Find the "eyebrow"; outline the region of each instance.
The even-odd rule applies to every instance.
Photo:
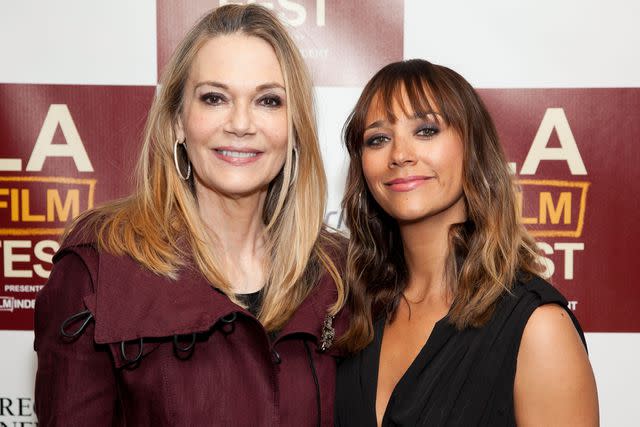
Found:
[[[227,90],[228,86],[222,83],[214,81],[203,81],[198,83],[194,86],[194,90],[202,86],[212,86],[221,88]]]
[[[285,90],[285,87],[278,83],[274,82],[272,83],[268,83],[257,86],[256,89],[257,91],[261,91],[269,89],[280,89]]]
[[[382,126],[385,122],[389,122],[385,120],[379,120],[370,124],[364,129],[365,131],[373,128],[377,128]]]
[[[438,116],[442,117],[441,113],[435,112],[428,112],[424,113],[418,113],[414,114],[411,118],[412,120],[419,119],[423,119],[428,116]],[[370,129],[381,127],[385,124],[388,123],[388,120],[379,120],[372,123],[365,127],[364,131],[366,131]]]
[[[223,83],[215,81],[203,81],[196,84],[194,88],[194,92],[198,88],[202,86],[211,86],[220,88],[225,90],[229,90],[229,86]],[[265,83],[260,85],[256,87],[256,91],[261,91],[269,89],[280,89],[285,90],[284,86],[276,82]]]

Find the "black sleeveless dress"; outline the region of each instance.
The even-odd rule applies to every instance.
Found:
[[[501,298],[491,319],[485,326],[458,331],[444,318],[437,322],[428,340],[395,388],[391,396],[382,421],[382,426],[492,426],[515,426],[513,393],[517,356],[523,330],[532,312],[540,305],[554,303],[567,308],[567,301],[559,292],[543,279],[534,277],[525,282],[518,281],[510,294],[506,294]],[[335,426],[376,426],[375,406],[378,366],[384,326],[384,318],[374,324],[375,340],[359,354],[340,362],[336,388]],[[585,345],[584,335],[574,315],[567,310]]]

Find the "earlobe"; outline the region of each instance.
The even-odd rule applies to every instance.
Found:
[[[178,115],[175,120],[174,126],[175,140],[180,141],[182,141],[181,142],[185,140],[184,128],[183,127],[182,119],[180,115]]]

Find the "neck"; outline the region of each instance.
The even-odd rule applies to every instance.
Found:
[[[466,217],[463,198],[443,212],[416,221],[399,223],[402,238],[404,253],[409,275],[405,295],[411,300],[421,300],[432,297],[439,299],[450,299],[446,278],[446,263],[450,252],[449,241],[449,229],[454,224],[464,222]]]
[[[266,190],[242,197],[233,198],[196,186],[199,213],[215,246],[223,269],[231,285],[232,291],[236,293],[250,293],[261,289],[265,281],[265,226],[262,220],[262,214],[266,198]]]

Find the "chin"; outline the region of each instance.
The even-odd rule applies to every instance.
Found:
[[[223,195],[227,195],[231,198],[240,198],[254,195],[260,193],[268,191],[268,184],[260,184],[258,185],[250,185],[228,186],[220,191]]]
[[[235,179],[231,179],[224,182],[202,182],[201,185],[202,185],[201,189],[205,191],[210,191],[222,195],[231,199],[236,199],[253,195],[268,190],[268,184],[258,180],[254,182],[247,182],[247,180]]]
[[[399,222],[406,223],[412,223],[430,219],[436,219],[444,221],[451,224],[465,222],[466,214],[455,207],[456,206],[446,205],[444,206],[424,206],[412,208],[408,207],[401,209],[395,209],[391,212],[387,212],[390,216]]]
[[[410,222],[417,221],[423,218],[429,214],[418,210],[408,209],[403,209],[401,210],[396,209],[386,212],[392,218],[400,222]]]

